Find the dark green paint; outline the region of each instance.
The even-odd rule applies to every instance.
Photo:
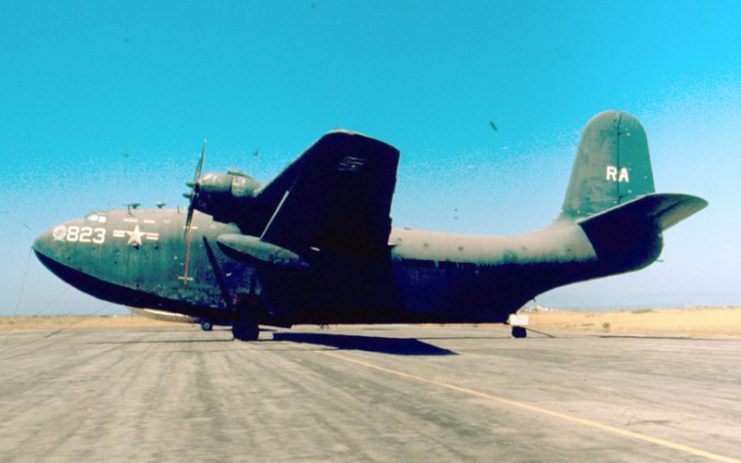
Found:
[[[643,268],[660,256],[663,231],[707,205],[701,198],[679,194],[655,194],[645,131],[634,117],[614,110],[596,115],[584,129],[561,215],[553,224],[539,231],[512,237],[482,236],[391,228],[389,214],[399,152],[387,144],[350,132],[333,132],[322,138],[272,182],[264,185],[238,172],[204,175],[193,205],[204,213],[194,214],[188,281],[184,276],[186,240],[184,212],[164,210],[107,211],[105,224],[85,219],[64,223],[63,227],[105,229],[105,243],[54,238],[54,228],[38,238],[33,247],[44,264],[67,282],[97,297],[132,306],[168,310],[219,323],[242,320],[239,333],[252,336],[249,326],[255,323],[285,326],[298,323],[501,322],[538,294],[561,285]],[[140,244],[130,239],[136,228],[147,234]]]

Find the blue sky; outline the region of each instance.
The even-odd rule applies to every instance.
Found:
[[[135,201],[151,207],[157,201],[184,205],[185,180],[191,179],[202,138],[208,137],[207,171],[236,167],[268,180],[326,131],[339,127],[360,131],[395,145],[403,152],[392,214],[396,225],[474,233],[513,234],[544,226],[559,214],[580,130],[592,115],[608,108],[632,112],[647,128],[657,190],[698,194],[711,201],[710,207],[667,232],[663,261],[640,273],[562,288],[538,298],[540,303],[565,307],[643,306],[653,304],[741,304],[740,202],[735,195],[741,164],[741,2],[553,2],[549,1],[433,2],[282,1],[274,2],[48,2],[0,1],[0,266],[0,314],[121,311],[66,287],[38,263],[29,250],[34,237],[54,224],[97,209],[118,208]]]

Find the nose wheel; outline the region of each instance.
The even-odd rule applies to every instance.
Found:
[[[212,331],[213,327],[213,325],[211,322],[207,321],[202,321],[200,324],[202,331],[207,331],[205,332]]]
[[[511,333],[513,338],[526,338],[527,336],[527,331],[525,327],[519,326],[513,326],[512,329]]]
[[[527,338],[527,328],[529,321],[529,317],[523,314],[511,313],[505,323],[511,326],[511,334],[513,338]]]

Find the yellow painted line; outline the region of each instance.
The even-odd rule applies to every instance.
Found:
[[[586,419],[551,410],[531,404],[501,397],[496,395],[426,378],[401,371],[383,367],[361,360],[336,353],[332,351],[321,350],[316,352],[334,358],[399,377],[418,382],[437,386],[461,393],[481,398],[516,408],[533,412],[609,433],[657,445],[715,461],[730,463],[741,463],[741,460],[717,454],[686,445],[640,433],[623,429]]]

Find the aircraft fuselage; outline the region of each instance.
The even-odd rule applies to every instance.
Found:
[[[614,272],[614,265],[607,269],[598,261],[594,248],[579,225],[568,221],[558,221],[543,230],[512,237],[483,236],[394,228],[389,236],[388,255],[355,266],[346,259],[323,255],[320,249],[308,269],[279,268],[232,258],[217,242],[218,235],[240,232],[236,226],[215,221],[208,215],[196,213],[193,220],[191,252],[186,253],[185,213],[177,210],[113,210],[94,214],[53,227],[37,239],[34,248],[42,262],[65,281],[99,298],[133,307],[154,308],[186,314],[224,324],[232,323],[234,303],[248,299],[261,306],[255,310],[258,323],[285,326],[301,323],[466,322],[504,322],[507,316],[536,295],[554,287]],[[623,250],[633,258],[625,267],[638,268],[652,262],[660,253],[661,242],[654,240],[643,250]],[[261,303],[263,291],[276,303],[270,308]]]
[[[541,230],[510,237],[486,236],[392,228],[390,212],[400,152],[395,147],[363,135],[338,129],[323,136],[271,181],[265,184],[237,171],[202,174],[205,143],[186,197],[190,199],[188,210],[119,210],[97,213],[56,226],[39,237],[33,247],[42,262],[65,281],[98,298],[135,307],[176,312],[202,320],[204,330],[215,324],[230,324],[236,340],[257,340],[260,324],[273,325],[349,323],[501,322],[538,294],[561,285],[639,269],[656,260],[662,250],[663,232],[708,205],[702,198],[682,193],[656,193],[645,131],[635,117],[621,111],[606,111],[591,118],[582,133],[559,219]],[[524,329],[513,324],[513,336],[522,337]]]

